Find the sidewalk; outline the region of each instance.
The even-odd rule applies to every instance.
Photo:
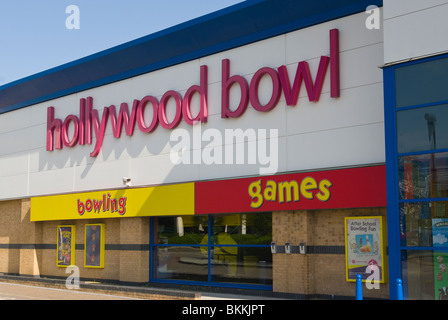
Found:
[[[153,300],[285,300],[285,299],[259,295],[249,295],[238,293],[218,293],[182,290],[178,289],[169,289],[145,286],[132,286],[115,284],[111,284],[89,281],[80,281],[79,288],[74,290],[88,293],[92,293],[122,297]],[[65,280],[61,279],[55,279],[25,276],[17,276],[0,274],[0,283],[22,284],[23,285],[57,289],[72,291],[67,289]]]

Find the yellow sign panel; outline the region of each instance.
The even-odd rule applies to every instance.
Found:
[[[194,215],[194,183],[182,184],[130,189],[110,190],[73,194],[39,197],[31,198],[31,221],[42,221],[84,219],[109,218],[151,216],[186,215]]]

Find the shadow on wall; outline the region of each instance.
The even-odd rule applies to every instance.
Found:
[[[76,179],[67,185],[69,189],[60,192],[78,191],[102,188],[123,188],[122,177],[132,177],[132,186],[139,186],[199,180],[205,178],[223,178],[227,177],[260,174],[261,168],[284,167],[283,163],[279,165],[279,154],[285,154],[284,136],[279,143],[276,125],[263,122],[268,128],[259,129],[249,128],[244,130],[237,127],[242,125],[241,120],[227,121],[230,125],[229,129],[216,130],[216,126],[220,126],[219,121],[225,121],[218,115],[214,115],[214,125],[200,124],[199,129],[180,120],[179,127],[171,130],[159,126],[152,132],[145,133],[139,130],[136,122],[132,135],[128,135],[128,126],[126,121],[122,121],[121,133],[118,137],[110,120],[106,127],[99,154],[95,157],[90,156],[96,145],[96,134],[92,133],[92,143],[70,147],[65,146],[48,152],[45,147],[38,150],[39,164],[38,170],[43,173],[54,170],[54,177],[59,176],[65,179]],[[253,110],[249,111],[256,116],[255,120],[268,117]],[[73,124],[68,131],[68,137],[73,137]],[[178,163],[173,160],[172,152],[176,152]],[[84,183],[86,187],[79,186],[78,183]],[[53,131],[53,143],[56,135]],[[168,102],[167,109],[171,107]],[[264,131],[262,136],[260,130]]]

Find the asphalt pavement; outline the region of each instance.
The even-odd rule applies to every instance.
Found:
[[[229,292],[225,293],[196,291],[152,287],[150,286],[131,286],[91,281],[80,281],[78,289],[69,289],[66,282],[62,279],[54,279],[37,277],[6,275],[0,273],[0,300],[185,300],[274,300],[283,300],[287,297],[279,297],[245,294],[234,292]]]
[[[74,290],[51,288],[29,285],[9,283],[0,282],[0,300],[138,300],[140,299],[122,296],[80,291],[81,290]]]

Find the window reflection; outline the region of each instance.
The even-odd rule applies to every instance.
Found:
[[[448,148],[448,132],[447,128],[448,122],[448,104],[400,111],[397,112],[397,141],[398,153],[416,152],[420,151],[440,149]]]
[[[448,197],[448,152],[443,153],[428,154],[400,157],[398,161],[399,179],[399,193],[400,199],[416,199],[439,198],[443,198]]]
[[[251,247],[214,247],[214,255],[212,272],[214,277],[214,281],[221,282],[247,283],[272,285],[272,256],[269,248]]]
[[[165,247],[156,247],[155,256],[155,277],[159,279],[171,279],[197,281],[207,281],[208,277],[208,252],[207,248],[188,246],[177,247],[173,246]]]
[[[409,300],[435,300],[434,275],[434,260],[432,251],[426,251],[408,250],[402,252],[402,269],[404,274],[408,276],[406,285],[407,289],[407,295]]]
[[[271,214],[231,214],[229,215],[217,215],[214,219],[214,244],[270,244],[272,237],[272,229]]]
[[[270,244],[272,240],[272,213],[266,213],[244,214],[181,216],[164,217],[154,218],[155,237],[154,242],[154,277],[160,279],[222,282],[252,284],[272,285],[272,255],[270,249]]]
[[[432,247],[434,244],[434,239],[442,246],[448,248],[448,237],[446,243],[440,243],[439,242],[437,236],[440,232],[436,224],[437,223],[445,221],[448,226],[448,201],[437,201],[433,202],[403,203],[400,204],[400,223],[402,246],[411,246]]]
[[[161,217],[156,220],[156,239],[155,243],[160,244],[201,244],[204,238],[208,233],[208,216],[179,216],[177,217]]]
[[[413,247],[412,250],[403,250],[401,259],[404,284],[407,290],[408,299],[448,299],[448,276],[446,270],[448,259],[448,201],[444,201],[448,198],[448,153],[444,149],[448,149],[448,91],[446,85],[448,78],[448,60],[446,56],[440,59],[434,59],[395,67],[395,98],[396,108],[402,108],[396,112],[397,146],[397,154],[429,152],[427,154],[398,157],[399,210],[401,246]]]
[[[446,267],[448,264],[448,251],[444,250],[406,250],[402,252],[402,269],[404,274],[407,275],[407,281],[406,285],[408,298],[410,300],[448,300],[448,293],[446,289],[448,288],[448,276],[446,271]]]
[[[417,105],[438,101],[448,100],[448,92],[446,89],[446,84],[448,80],[448,58],[443,59],[439,59],[417,64],[396,68],[395,74],[396,82],[396,101],[397,107],[401,107]]]

